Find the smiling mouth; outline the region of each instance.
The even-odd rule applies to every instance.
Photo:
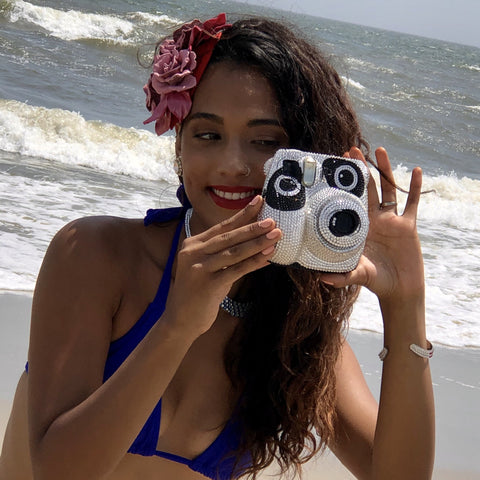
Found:
[[[210,195],[214,203],[219,207],[231,210],[236,210],[245,208],[254,197],[261,192],[261,190],[248,186],[239,186],[235,187],[231,186],[222,186],[218,185],[216,186],[210,186],[209,191]]]
[[[219,197],[228,200],[241,200],[255,196],[258,190],[253,189],[246,191],[242,191],[240,192],[220,190],[216,188],[212,187],[213,193]]]

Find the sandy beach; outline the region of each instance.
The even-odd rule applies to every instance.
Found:
[[[480,480],[480,457],[477,452],[480,445],[480,416],[477,409],[480,404],[480,349],[453,349],[436,345],[436,352],[431,364],[436,405],[437,444],[434,480]],[[0,299],[0,446],[2,441],[17,381],[25,365],[28,347],[28,337],[31,303],[31,297],[26,295],[2,293]],[[381,335],[351,330],[348,333],[348,338],[358,358],[372,392],[378,398],[380,386],[381,363],[376,355],[382,347]],[[305,480],[333,480],[354,478],[331,454],[327,453],[305,468]],[[268,472],[261,476],[265,479],[273,478]]]

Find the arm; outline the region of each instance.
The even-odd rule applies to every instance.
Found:
[[[33,471],[36,479],[85,478],[101,478],[115,467],[125,453],[169,381],[190,341],[188,338],[179,338],[161,323],[137,350],[106,383],[102,384],[104,367],[111,336],[112,320],[121,300],[123,275],[114,237],[120,230],[94,218],[75,222],[61,230],[54,239],[46,255],[39,276],[33,302],[29,362],[29,411],[30,445]],[[162,370],[150,368],[155,360],[165,365]]]
[[[211,326],[218,312],[217,298],[226,294],[234,281],[248,272],[265,265],[270,257],[262,253],[279,239],[267,239],[265,234],[274,230],[273,222],[266,228],[253,221],[259,212],[260,202],[231,219],[185,242],[178,255],[175,282],[172,287],[164,314],[124,363],[106,382],[102,384],[105,361],[111,337],[112,320],[122,298],[123,278],[121,255],[114,251],[116,231],[105,234],[105,228],[90,220],[73,223],[62,230],[56,237],[49,248],[38,279],[33,306],[29,362],[29,412],[30,446],[33,470],[36,479],[101,479],[113,470],[123,457],[171,380],[193,341]],[[185,291],[192,292],[186,301]]]
[[[335,427],[335,434],[334,443],[328,446],[341,461],[357,478],[364,479],[371,478],[372,458],[376,421],[378,413],[378,404],[369,389],[355,355],[347,341],[344,341],[336,367],[336,379],[337,401],[336,409],[337,419]]]
[[[371,454],[369,465],[360,467],[359,478],[391,479],[402,478],[429,479],[432,474],[434,455],[434,408],[432,386],[428,361],[410,352],[409,345],[414,343],[426,349],[423,261],[416,228],[416,215],[421,189],[421,169],[414,169],[404,215],[398,216],[394,208],[380,210],[377,192],[373,179],[369,185],[369,213],[371,225],[364,254],[357,268],[347,275],[325,275],[324,280],[337,286],[352,284],[364,285],[376,294],[379,300],[384,323],[384,342],[389,351],[383,366],[381,393],[377,419],[367,428],[363,428],[361,437],[368,442],[371,438]],[[363,414],[353,407],[353,414],[346,413],[355,399],[347,394],[344,401],[339,396],[340,423],[348,426],[352,423],[362,423],[354,416]],[[393,181],[393,175],[386,151],[378,148],[376,155],[380,169]],[[382,202],[395,202],[395,188],[382,178],[381,182]],[[355,450],[355,445],[342,444],[339,453],[340,457],[349,455],[345,450],[350,448]],[[352,149],[350,155],[361,158],[359,149]],[[371,436],[372,425],[376,435]],[[354,465],[351,471],[358,472]]]

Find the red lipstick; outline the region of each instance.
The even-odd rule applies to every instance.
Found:
[[[209,188],[209,193],[214,203],[222,208],[234,210],[238,210],[243,208],[258,194],[259,190],[250,186],[230,186],[216,185]]]

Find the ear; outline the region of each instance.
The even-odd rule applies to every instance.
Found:
[[[181,128],[180,124],[176,124],[175,127],[176,136],[175,143],[175,153],[176,157],[182,156],[181,155]]]

